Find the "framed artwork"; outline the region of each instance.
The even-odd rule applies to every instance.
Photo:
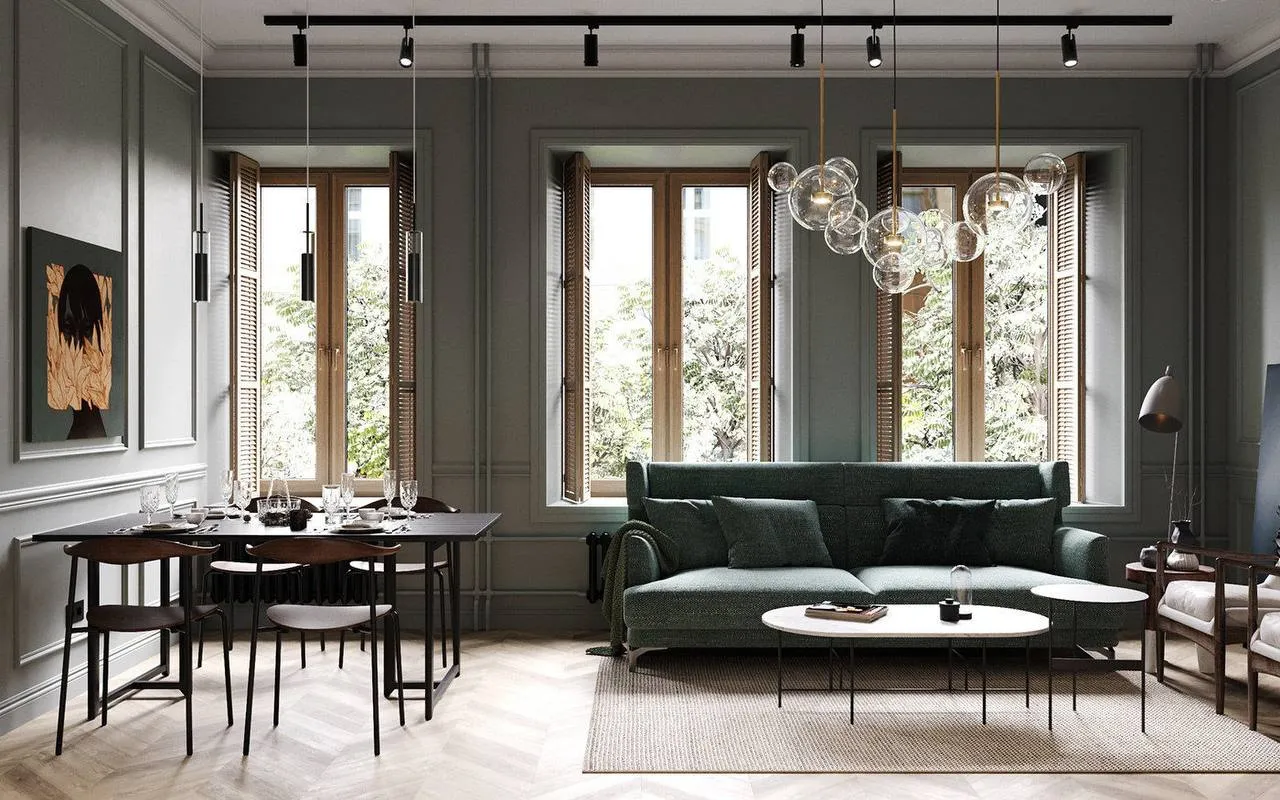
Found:
[[[61,442],[71,440],[124,439],[127,417],[127,277],[122,253],[32,227],[27,228],[27,259],[29,299],[26,327],[28,343],[27,440],[34,443]]]

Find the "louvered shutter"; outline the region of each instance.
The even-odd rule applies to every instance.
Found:
[[[261,317],[260,246],[260,168],[257,162],[241,154],[232,153],[229,160],[230,220],[231,232],[230,236],[232,355],[232,410],[231,460],[239,480],[253,480],[255,487],[260,477],[261,355],[259,326]]]
[[[1066,182],[1050,197],[1049,230],[1050,251],[1049,266],[1049,363],[1050,396],[1049,445],[1051,458],[1069,463],[1073,502],[1084,497],[1083,460],[1084,410],[1083,406],[1084,346],[1083,338],[1084,298],[1085,163],[1083,154],[1075,154],[1066,159],[1068,171]]]
[[[747,400],[747,458],[751,461],[772,461],[772,344],[773,196],[766,179],[770,164],[769,154],[761,152],[751,163],[749,183],[749,234]]]
[[[875,317],[876,327],[876,404],[876,461],[899,461],[901,440],[901,346],[902,296],[886,293],[876,287]],[[894,161],[892,154],[886,153],[878,157],[876,176],[876,211],[886,209],[895,202],[893,173]]]
[[[583,153],[575,153],[565,164],[563,181],[564,203],[563,325],[564,329],[562,378],[564,418],[563,423],[563,499],[574,502],[584,502],[590,498],[589,460],[591,403],[590,344],[590,163]]]
[[[391,302],[390,325],[390,451],[391,465],[401,480],[416,479],[416,309],[414,303],[406,301],[406,279],[408,238],[415,226],[414,164],[409,153],[392,152],[390,156],[390,294]],[[427,268],[427,254],[423,253],[423,270]]]

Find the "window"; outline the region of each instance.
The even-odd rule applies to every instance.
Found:
[[[988,249],[978,260],[950,264],[931,275],[919,275],[912,289],[897,298],[879,296],[878,350],[881,385],[891,386],[890,402],[878,404],[878,415],[893,414],[896,425],[880,419],[878,450],[881,460],[926,461],[1068,461],[1073,479],[1073,500],[1084,497],[1082,470],[1083,407],[1081,401],[1083,305],[1081,301],[1083,216],[1081,156],[1072,156],[1069,183],[1048,199],[1041,216],[1012,242]],[[961,215],[960,203],[971,182],[989,170],[947,169],[902,169],[900,205],[916,213],[938,208],[954,220]]]
[[[311,186],[300,169],[261,169],[244,156],[233,156],[232,218],[233,232],[235,358],[234,455],[240,477],[256,476],[263,490],[272,478],[287,478],[296,491],[318,493],[320,484],[336,482],[344,470],[366,481],[361,489],[380,492],[380,478],[388,463],[413,470],[399,446],[405,419],[412,425],[412,413],[404,414],[403,366],[396,363],[406,342],[396,334],[406,326],[412,332],[412,305],[390,300],[401,293],[399,233],[392,225],[404,200],[403,170],[393,163],[391,170],[311,170]],[[299,298],[301,232],[308,202],[316,238],[317,297],[314,303]]]
[[[750,170],[591,170],[584,155],[577,154],[566,164],[564,207],[564,498],[575,501],[624,494],[626,461],[739,461],[769,459],[770,273],[772,266],[768,245],[773,209],[764,181],[768,158],[760,157]]]

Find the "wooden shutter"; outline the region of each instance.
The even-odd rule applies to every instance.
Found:
[[[414,166],[409,153],[391,152],[389,165],[390,187],[390,290],[391,302],[390,325],[390,460],[400,480],[416,480],[416,305],[406,300],[406,280],[408,237],[415,227],[416,212],[414,186]],[[427,255],[423,253],[423,271],[427,269]]]
[[[876,287],[875,319],[876,333],[876,409],[876,461],[899,461],[901,450],[901,356],[902,296],[883,292]],[[894,195],[894,161],[892,154],[886,153],[878,157],[876,176],[876,211],[883,210],[897,201]]]
[[[1066,159],[1068,170],[1066,182],[1049,199],[1049,289],[1048,293],[1050,410],[1049,427],[1049,449],[1052,458],[1069,463],[1073,502],[1084,497],[1083,460],[1084,407],[1084,343],[1083,339],[1084,297],[1085,164],[1083,154],[1075,154]]]
[[[749,237],[747,395],[747,459],[753,461],[772,461],[772,366],[773,204],[772,192],[767,182],[770,159],[769,154],[762,152],[751,162],[749,184]]]
[[[261,367],[260,331],[261,306],[260,255],[260,168],[257,162],[239,153],[230,155],[230,236],[232,363],[231,387],[232,401],[231,461],[236,470],[238,479],[254,481],[255,487],[260,477]]]
[[[589,462],[591,401],[590,348],[590,162],[584,154],[575,152],[565,164],[563,182],[564,201],[563,326],[564,332],[562,361],[563,411],[563,499],[574,502],[584,502],[590,498]]]

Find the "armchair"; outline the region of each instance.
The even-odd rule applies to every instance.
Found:
[[[1265,613],[1268,609],[1259,607],[1259,591],[1267,591],[1257,584],[1257,573],[1261,572],[1269,576],[1280,578],[1280,564],[1268,567],[1250,565],[1248,572],[1249,576],[1248,587],[1247,669],[1249,715],[1250,730],[1257,730],[1258,673],[1262,672],[1280,677],[1280,615]],[[1260,609],[1264,614],[1260,626],[1259,621]]]
[[[1263,608],[1280,610],[1280,591],[1256,586],[1225,582],[1226,569],[1249,570],[1255,565],[1273,566],[1275,557],[1198,547],[1178,546],[1168,542],[1158,542],[1156,586],[1162,593],[1156,615],[1156,677],[1159,682],[1164,683],[1165,634],[1172,633],[1188,639],[1211,654],[1214,662],[1215,710],[1219,715],[1225,711],[1225,657],[1227,644],[1248,642],[1249,597],[1254,595]],[[1168,552],[1174,549],[1196,555],[1202,560],[1213,559],[1216,573],[1214,583],[1192,581],[1166,581],[1164,564]]]

